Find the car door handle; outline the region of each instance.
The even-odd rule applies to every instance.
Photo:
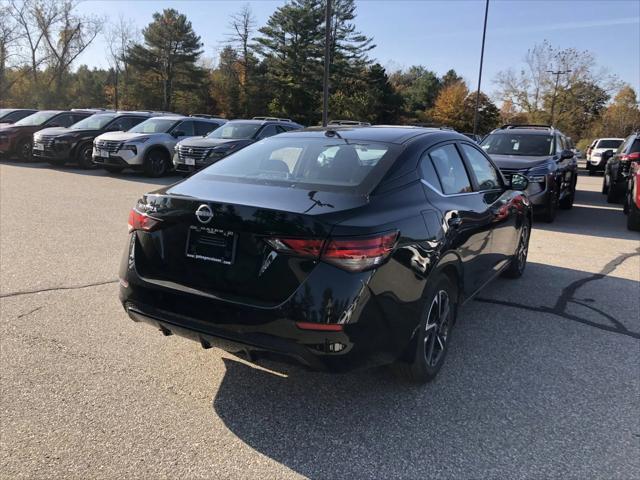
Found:
[[[447,222],[450,227],[454,228],[458,228],[462,223],[462,218],[461,218],[457,216],[451,216],[453,217],[449,218]]]

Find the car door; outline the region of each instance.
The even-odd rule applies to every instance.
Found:
[[[483,201],[492,217],[492,230],[490,247],[491,261],[491,268],[496,271],[502,268],[509,260],[515,251],[519,238],[519,234],[517,226],[517,206],[514,200],[515,193],[505,186],[500,172],[480,149],[469,143],[461,143],[460,148],[472,177],[474,190],[482,194]]]
[[[474,191],[472,181],[458,147],[454,141],[436,146],[423,153],[420,163],[425,193],[431,204],[439,208],[443,222],[441,226],[447,248],[456,251],[459,256],[463,266],[465,294],[469,295],[477,290],[491,278],[495,261],[491,253],[491,234],[493,226],[493,215],[483,192]]]

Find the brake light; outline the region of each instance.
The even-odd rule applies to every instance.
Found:
[[[627,155],[623,155],[621,156],[621,160],[628,161],[639,161],[640,159],[640,152],[635,152]]]
[[[136,230],[151,231],[155,229],[161,221],[160,219],[157,219],[140,212],[135,208],[130,211],[128,222],[128,229],[130,233]]]
[[[361,238],[332,238],[325,241],[317,239],[307,239],[275,238],[267,239],[267,243],[279,252],[317,259],[352,272],[361,271],[374,267],[382,263],[392,252],[398,236],[398,232],[394,232]]]

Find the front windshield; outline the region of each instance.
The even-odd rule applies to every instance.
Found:
[[[19,126],[38,126],[43,124],[50,119],[61,112],[55,111],[42,111],[33,114],[22,119],[15,123],[14,125]]]
[[[103,114],[101,115],[94,115],[86,118],[72,125],[70,129],[80,130],[78,129],[96,129],[100,130],[110,122],[117,115],[111,114]]]
[[[140,123],[134,127],[129,130],[129,132],[134,133],[165,133],[169,132],[174,125],[179,121],[174,119],[152,118]]]
[[[13,110],[10,109],[0,109],[0,119]]]
[[[354,192],[369,191],[376,179],[379,180],[395,157],[397,151],[394,145],[364,141],[346,141],[339,139],[301,137],[295,138],[283,138],[271,137],[253,144],[215,163],[200,173],[206,178],[244,183],[259,183],[279,186],[307,188],[310,184],[316,190],[341,190]]]
[[[257,131],[260,128],[261,124],[235,123],[230,122],[223,125],[207,135],[207,138],[218,139],[250,139]]]
[[[488,135],[481,143],[481,147],[487,154],[525,156],[547,156],[554,154],[554,137],[550,135],[522,134],[512,133],[501,133]]]

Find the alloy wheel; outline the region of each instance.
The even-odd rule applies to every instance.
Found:
[[[21,146],[20,152],[19,154],[21,159],[25,161],[29,160],[31,156],[32,146],[31,142],[25,141]]]
[[[523,270],[526,263],[528,252],[530,230],[528,223],[522,226],[520,239],[517,252],[516,253],[517,263],[519,271]]]
[[[450,328],[451,305],[448,293],[444,290],[439,290],[433,299],[428,314],[425,328],[424,343],[424,351],[426,363],[431,367],[437,365],[445,350]]]
[[[152,175],[159,177],[164,173],[166,168],[166,164],[164,156],[159,153],[153,152],[150,155],[149,160],[151,168]]]

